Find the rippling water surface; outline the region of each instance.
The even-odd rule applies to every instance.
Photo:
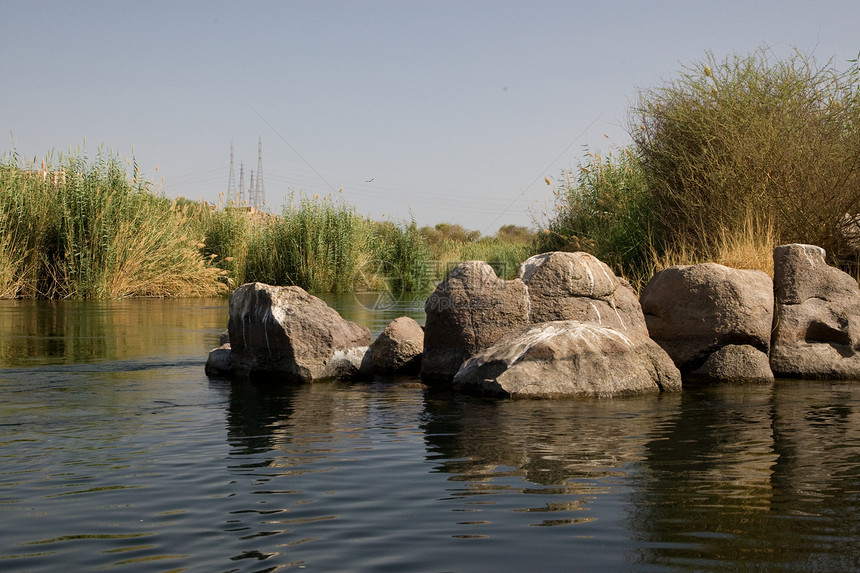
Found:
[[[227,322],[226,300],[176,301],[143,300],[90,303],[0,302],[0,571],[278,571],[847,571],[860,569],[860,384],[788,381],[749,387],[688,388],[681,395],[613,400],[559,401],[487,401],[424,390],[413,377],[356,384],[329,383],[295,387],[237,384],[205,377],[202,364]],[[346,314],[379,332],[386,320],[414,308],[371,313],[350,299],[331,299]]]

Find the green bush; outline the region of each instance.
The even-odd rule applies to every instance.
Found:
[[[598,153],[588,153],[576,173],[563,172],[562,183],[555,191],[556,197],[555,212],[547,220],[544,230],[535,237],[535,251],[542,252],[557,250],[589,252],[608,264],[618,273],[637,283],[650,272],[652,252],[661,239],[660,229],[651,208],[645,176],[638,158],[631,149],[624,149],[621,153],[604,156]]]
[[[798,53],[787,59],[774,62],[765,48],[747,56],[733,56],[719,62],[710,54],[705,62],[684,68],[677,79],[641,93],[631,115],[632,136],[645,176],[656,219],[679,241],[707,257],[713,249],[713,239],[721,233],[742,233],[745,226],[773,227],[775,241],[821,244],[835,259],[851,251],[845,232],[860,212],[860,104],[856,67],[843,73],[829,63],[823,66]]]

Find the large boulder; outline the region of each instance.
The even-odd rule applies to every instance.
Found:
[[[860,289],[853,277],[825,263],[825,250],[814,245],[792,244],[775,247],[774,253],[774,281],[777,305],[777,313],[770,359],[771,366],[776,376],[831,379],[860,379]]]
[[[508,334],[464,363],[454,378],[454,387],[465,392],[512,397],[537,397],[546,398],[623,396],[681,390],[681,375],[666,353],[645,334],[637,330],[622,331],[598,325],[571,321],[553,321],[521,328]]]
[[[498,278],[491,266],[482,261],[468,261],[458,264],[437,287],[425,303],[426,319],[424,333],[424,348],[421,367],[421,378],[428,383],[450,383],[464,361],[477,352],[489,346],[511,330],[528,323],[528,302],[525,284],[519,279],[508,281]]]
[[[615,328],[622,331],[637,330],[647,334],[647,329],[642,310],[634,289],[624,280],[615,276],[610,267],[592,255],[584,252],[550,252],[533,256],[521,264],[518,276],[527,286],[530,307],[529,320],[531,324],[559,320],[572,320]]]
[[[420,367],[424,343],[424,332],[422,328],[414,319],[407,317],[399,317],[388,324],[384,330],[370,346],[373,370],[378,373],[397,373],[416,372]]]
[[[230,297],[228,330],[231,350],[230,363],[234,373],[250,376],[264,376],[292,382],[311,382],[328,378],[346,378],[366,373],[370,367],[367,352],[371,334],[367,328],[346,320],[318,298],[295,286],[276,287],[259,283],[248,283],[238,288]]]
[[[762,379],[761,364],[767,361],[773,320],[773,283],[768,275],[760,271],[734,269],[714,263],[670,267],[655,274],[642,293],[641,303],[650,336],[668,353],[685,377],[703,367],[711,356],[728,345],[749,347],[739,354],[735,351],[725,352],[716,357],[721,366],[716,367],[713,362],[703,371],[688,377],[715,380],[720,376],[727,376],[721,381],[734,382]],[[727,368],[725,361],[742,355],[744,360]],[[749,356],[750,348],[762,354],[754,359]]]

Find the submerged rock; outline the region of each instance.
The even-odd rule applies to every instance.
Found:
[[[680,373],[666,353],[646,335],[637,330],[622,332],[612,328],[573,321],[553,321],[525,327],[512,332],[466,361],[454,377],[454,387],[465,392],[500,396],[552,398],[573,397],[609,397],[675,391],[682,389]]]
[[[388,324],[384,330],[371,345],[370,350],[372,359],[373,371],[379,373],[400,373],[417,372],[420,367],[424,343],[424,332],[421,326],[413,319],[408,317],[399,317]]]
[[[232,360],[232,352],[229,342],[225,342],[219,347],[214,349],[209,352],[205,366],[205,373],[209,376],[224,376],[228,375],[233,371]]]
[[[694,377],[713,379],[718,376],[726,376],[725,381],[759,380],[765,375],[760,367],[767,362],[773,318],[773,283],[768,275],[760,271],[735,269],[713,263],[695,265],[673,266],[656,273],[642,293],[641,303],[650,336],[669,354],[684,376],[701,369],[713,354],[730,345],[749,347],[743,351],[744,359],[728,367],[725,361],[742,356],[732,349],[714,359],[721,365],[717,368],[713,363]],[[754,350],[762,355],[752,359],[750,354]]]
[[[771,366],[776,376],[833,379],[860,379],[860,287],[851,276],[825,262],[825,250],[813,245],[791,244],[776,247],[774,251],[774,279],[777,307],[777,313],[770,359]]]
[[[230,297],[228,330],[231,350],[231,367],[234,373],[249,376],[263,376],[291,382],[309,382],[329,378],[346,378],[369,373],[370,362],[367,352],[371,334],[367,328],[346,320],[318,298],[295,286],[276,287],[259,283],[248,283],[238,288]]]

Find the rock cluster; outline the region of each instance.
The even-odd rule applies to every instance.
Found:
[[[813,245],[791,244],[776,247],[774,251],[774,280],[758,271],[732,269],[710,263],[669,268],[656,274],[642,293],[641,302],[651,337],[667,351],[681,371],[685,382],[759,382],[781,377],[820,379],[860,379],[860,287],[850,275],[825,263],[825,250]]]
[[[618,396],[679,390],[682,382],[767,382],[779,377],[860,379],[860,287],[848,274],[826,264],[824,251],[816,246],[795,244],[777,247],[774,252],[774,279],[759,271],[734,269],[713,263],[670,267],[655,274],[638,299],[632,287],[596,258],[586,253],[550,252],[525,260],[515,280],[501,280],[487,263],[469,260],[455,267],[426,301],[426,327],[405,316],[392,321],[371,346],[368,329],[345,320],[321,300],[296,287],[274,287],[257,283],[245,284],[231,295],[227,341],[210,353],[205,370],[211,375],[227,374],[298,382],[419,371],[424,383],[453,387],[464,392],[516,397]]]
[[[626,281],[615,276],[608,266],[588,253],[551,252],[531,257],[521,265],[517,278],[507,281],[498,278],[487,263],[469,261],[456,267],[429,298],[426,305],[425,348],[422,359],[421,378],[429,384],[451,384],[465,392],[512,396],[547,397],[576,396],[612,396],[680,389],[680,375],[664,351],[649,338],[644,316],[634,291]]]

